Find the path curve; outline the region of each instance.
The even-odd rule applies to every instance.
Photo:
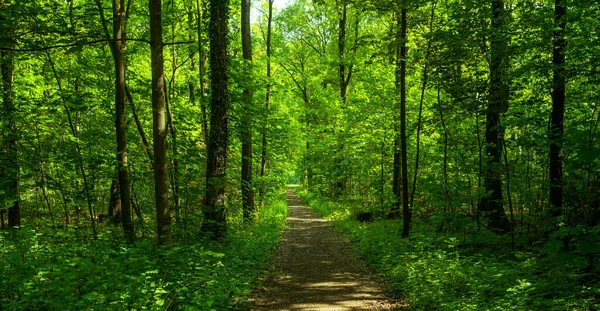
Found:
[[[343,238],[324,220],[303,203],[290,189],[287,193],[289,214],[288,219],[288,230],[283,233],[274,261],[274,270],[275,278],[267,280],[255,299],[252,310],[257,311],[275,310],[280,311],[326,311],[393,310],[395,306],[383,297],[381,286],[373,275],[351,250],[348,242]]]

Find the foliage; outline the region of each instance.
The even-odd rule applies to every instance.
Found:
[[[278,243],[280,230],[284,227],[287,212],[285,196],[279,195],[264,206],[260,211],[258,224],[252,225],[239,225],[232,228],[221,244],[196,238],[192,242],[175,244],[171,249],[162,249],[158,252],[154,240],[144,239],[132,246],[124,243],[120,230],[105,230],[95,241],[89,241],[74,228],[56,229],[50,227],[24,228],[18,231],[2,232],[0,236],[0,274],[4,276],[0,281],[0,309],[15,310],[126,310],[139,309],[162,310],[166,308],[204,310],[243,310],[246,306],[246,298],[257,284],[258,278],[264,271],[271,255]],[[193,232],[196,237],[200,232]]]

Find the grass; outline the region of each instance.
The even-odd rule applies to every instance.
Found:
[[[0,233],[0,310],[196,310],[243,310],[248,306],[247,297],[258,284],[258,280],[278,243],[280,230],[284,227],[287,212],[285,196],[280,196],[259,210],[259,222],[254,225],[238,225],[230,229],[225,239],[219,243],[198,239],[194,242],[185,244],[174,244],[171,249],[158,249],[153,239],[140,240],[132,247],[122,242],[120,228],[103,231],[95,241],[76,238],[79,232],[72,227],[66,230],[46,228],[41,229],[23,228],[17,231]]]
[[[353,220],[348,207],[341,203],[332,203],[325,199],[306,192],[299,192],[319,214],[332,220],[337,230],[353,242],[353,249],[386,280],[390,291],[414,310],[600,310],[600,284],[597,271],[588,274],[581,269],[583,260],[573,261],[569,264],[556,264],[556,256],[533,249],[526,251],[512,251],[505,240],[493,234],[481,231],[470,234],[436,232],[434,226],[421,219],[415,218],[410,239],[400,239],[401,220],[380,220],[364,223]]]

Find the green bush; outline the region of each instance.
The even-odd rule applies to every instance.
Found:
[[[284,197],[280,197],[259,210],[259,222],[253,226],[243,225],[231,228],[226,238],[219,243],[200,240],[187,244],[175,245],[170,249],[157,249],[154,240],[140,240],[133,246],[123,244],[120,232],[105,231],[94,241],[72,238],[78,234],[74,229],[63,230],[46,228],[42,230],[26,229],[0,233],[0,310],[123,310],[141,309],[160,310],[167,308],[193,310],[233,310],[246,308],[246,298],[255,286],[278,242],[280,230],[284,227],[287,210]]]
[[[410,240],[400,238],[402,220],[381,220],[369,223],[361,223],[348,217],[342,218],[338,217],[334,222],[336,229],[350,239],[355,251],[386,280],[391,293],[416,310],[588,310],[600,310],[600,288],[597,275],[581,273],[573,266],[556,265],[552,256],[546,256],[538,252],[513,252],[495,235],[482,232],[468,237],[437,232],[432,226],[417,219],[413,222]],[[343,204],[329,203],[324,199],[310,194],[302,193],[312,207],[326,216],[342,215]],[[571,232],[577,242],[574,252],[587,254],[596,250],[585,243],[596,238],[594,230]]]

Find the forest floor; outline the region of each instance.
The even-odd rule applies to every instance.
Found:
[[[288,230],[283,233],[278,250],[274,259],[272,275],[257,292],[252,310],[259,311],[271,310],[324,311],[392,310],[398,307],[384,296],[381,284],[361,260],[352,251],[348,241],[335,232],[332,226],[314,212],[290,189],[287,193],[288,210]]]

